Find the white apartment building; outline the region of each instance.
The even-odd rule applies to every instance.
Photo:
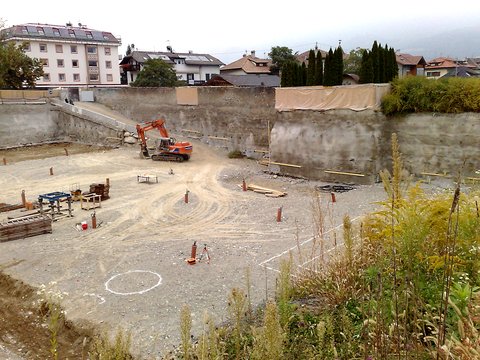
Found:
[[[74,87],[120,85],[120,74],[118,64],[118,48],[121,44],[121,40],[117,38],[109,32],[94,30],[81,25],[75,27],[70,24],[62,26],[43,24],[30,24],[16,25],[3,30],[4,41],[13,41],[19,44],[27,41],[28,47],[25,53],[30,57],[39,59],[43,64],[44,76],[37,81],[37,87],[49,88],[54,87]]]

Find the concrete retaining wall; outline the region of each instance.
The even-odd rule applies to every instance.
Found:
[[[337,110],[328,112],[308,111],[278,112],[278,118],[271,132],[271,161],[301,166],[301,168],[286,166],[281,166],[282,171],[289,174],[328,181],[333,180],[362,183],[373,183],[378,172],[380,164],[378,160],[381,156],[381,146],[384,141],[383,134],[383,124],[385,119],[381,113],[370,111],[355,112],[348,110]],[[366,176],[350,176],[327,173],[326,171],[347,172]]]
[[[184,105],[177,105],[176,93],[174,88],[166,88],[154,89],[148,88],[94,89],[96,101],[103,104],[120,113],[139,122],[148,121],[163,117],[167,120],[166,127],[173,134],[196,138],[211,145],[249,152],[259,148],[267,149],[268,145],[268,125],[272,127],[276,119],[276,112],[274,108],[274,90],[265,88],[198,87],[198,105],[194,106]]]
[[[65,141],[81,142],[86,144],[105,145],[116,145],[120,143],[122,138],[122,130],[126,128],[123,124],[119,124],[114,120],[103,118],[97,114],[85,114],[86,110],[80,113],[74,111],[74,107],[67,104],[55,106],[49,103],[33,105],[16,104],[0,105],[0,148],[5,148],[46,142]]]
[[[4,148],[28,144],[45,142],[57,140],[58,120],[58,113],[50,111],[50,104],[24,105],[2,104],[0,107],[0,147]]]
[[[416,114],[399,117],[387,118],[382,113],[369,110],[358,112],[348,110],[276,112],[275,105],[274,89],[247,88],[200,87],[198,91],[198,106],[177,105],[175,89],[94,89],[95,100],[139,122],[152,120],[164,116],[167,121],[167,129],[180,139],[189,137],[198,139],[211,145],[244,151],[253,156],[255,150],[267,149],[270,141],[271,160],[280,163],[297,165],[301,168],[279,165],[271,165],[271,170],[283,173],[328,181],[339,181],[361,183],[373,183],[380,169],[391,168],[391,134],[397,133],[406,168],[413,174],[427,172],[456,174],[461,169],[464,176],[475,176],[475,170],[480,169],[480,114],[439,115],[435,114]],[[70,138],[82,142],[104,144],[119,136],[122,129],[116,121],[77,111],[68,104],[63,104],[61,111],[50,111],[50,105],[0,105],[0,143],[2,147]],[[324,171],[350,172],[365,175],[361,177],[328,173]],[[271,129],[269,140],[267,128]]]

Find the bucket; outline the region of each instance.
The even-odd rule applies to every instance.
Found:
[[[83,230],[85,230],[89,227],[88,226],[87,222],[83,222],[81,223],[82,229]]]

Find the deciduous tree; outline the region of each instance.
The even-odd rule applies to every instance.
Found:
[[[173,87],[179,84],[177,76],[172,66],[160,59],[148,59],[144,64],[143,68],[139,73],[135,81],[130,85],[136,87]]]

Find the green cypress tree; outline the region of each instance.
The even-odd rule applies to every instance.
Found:
[[[360,83],[366,84],[367,83],[373,83],[373,68],[372,55],[370,51],[366,50],[364,50],[362,56],[360,72],[359,77],[360,75]]]
[[[315,85],[323,85],[323,77],[324,73],[323,68],[323,61],[322,54],[320,50],[318,50],[317,53],[315,63],[316,63],[315,70]]]
[[[375,40],[372,46],[371,53],[373,73],[373,83],[379,83],[380,76],[379,69],[379,55],[378,44],[376,40]]]
[[[334,56],[333,53],[333,49],[332,51],[331,47],[325,59],[324,76],[324,85],[327,86],[333,86],[334,84],[335,78],[333,73],[332,64]]]
[[[334,65],[335,73],[335,85],[342,85],[343,81],[343,49],[339,45],[335,50],[334,55],[335,61],[334,59],[335,67]]]
[[[313,49],[312,48],[309,52],[308,63],[307,77],[306,84],[307,86],[311,86],[315,85],[315,74],[316,70],[315,53]]]
[[[379,43],[378,52],[378,83],[385,83],[386,68],[385,64],[386,62],[386,58],[385,49]]]
[[[390,82],[393,78],[393,73],[392,75],[393,70],[392,61],[390,50],[386,43],[384,51],[385,53],[385,76],[384,80],[386,83]]]
[[[299,86],[306,86],[307,84],[307,77],[308,79],[307,68],[305,62],[303,62],[301,66],[301,85]]]
[[[391,79],[388,81],[391,81],[397,77],[398,77],[398,65],[396,59],[396,54],[394,48],[390,48],[389,51],[389,56],[391,60]]]

